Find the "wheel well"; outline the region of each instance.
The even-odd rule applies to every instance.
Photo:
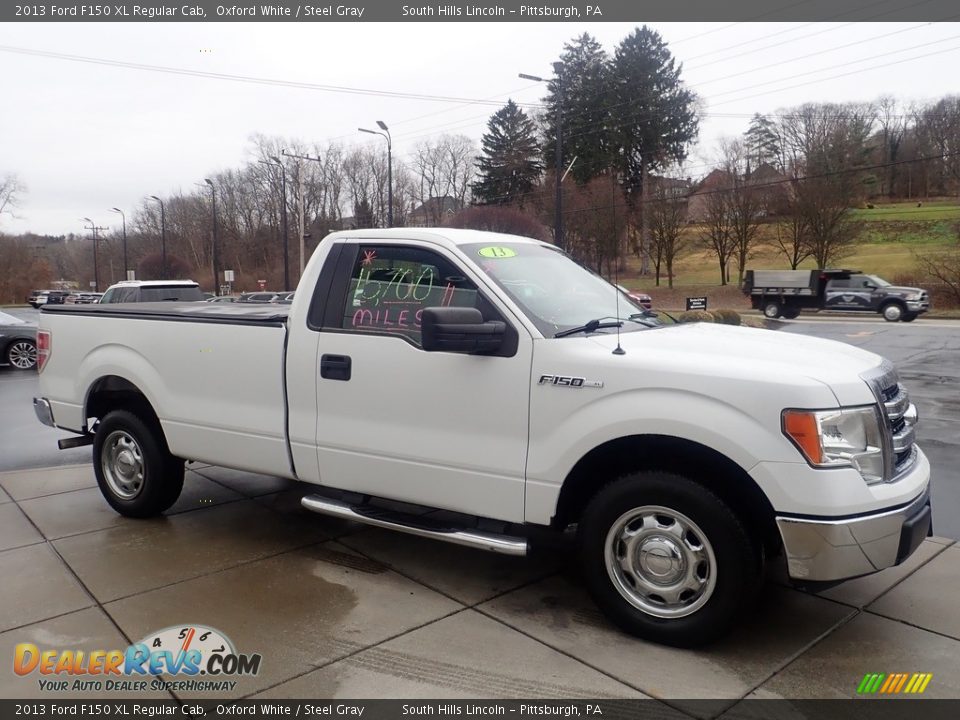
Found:
[[[615,439],[593,449],[574,466],[563,484],[552,526],[561,529],[577,521],[591,499],[603,486],[630,472],[652,470],[677,473],[703,485],[720,497],[738,516],[772,554],[779,548],[780,538],[775,523],[775,513],[766,496],[744,469],[722,454],[706,446],[686,439],[657,435],[640,435]]]
[[[119,376],[104,376],[96,381],[91,387],[88,393],[86,403],[85,418],[101,418],[111,411],[117,409],[126,409],[136,414],[145,420],[159,425],[158,418],[149,401],[139,388],[129,381]]]

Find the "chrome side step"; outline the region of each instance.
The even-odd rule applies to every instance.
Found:
[[[525,538],[503,535],[476,530],[455,528],[431,522],[429,517],[414,516],[390,511],[379,507],[364,505],[350,505],[337,500],[317,495],[307,495],[301,499],[302,506],[311,511],[411,534],[507,555],[524,556],[528,551],[528,542]]]

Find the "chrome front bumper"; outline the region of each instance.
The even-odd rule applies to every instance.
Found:
[[[33,405],[35,413],[39,421],[45,425],[52,427],[55,427],[52,410],[48,401],[44,398],[35,398],[33,400]]]
[[[778,516],[776,520],[782,538],[788,565],[789,577],[799,581],[836,581],[869,574],[899,564],[909,557],[931,531],[930,486],[922,494],[906,506],[869,515],[844,519],[828,520]]]

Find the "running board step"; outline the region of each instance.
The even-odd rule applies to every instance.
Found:
[[[310,511],[419,536],[436,539],[451,543],[508,555],[523,556],[528,553],[528,541],[524,538],[485,532],[477,530],[451,527],[431,522],[429,518],[405,514],[369,505],[350,505],[337,500],[317,495],[306,495],[301,501],[302,506]]]

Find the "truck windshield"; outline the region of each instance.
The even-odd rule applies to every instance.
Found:
[[[644,310],[605,280],[577,263],[564,253],[552,247],[529,243],[504,242],[495,245],[491,243],[461,244],[460,249],[516,303],[544,336],[552,338],[559,332],[583,326],[593,320],[616,321],[619,303],[619,319],[624,321],[621,332],[644,329],[650,325],[648,321],[641,322]],[[602,328],[596,332],[615,332],[609,328]]]

